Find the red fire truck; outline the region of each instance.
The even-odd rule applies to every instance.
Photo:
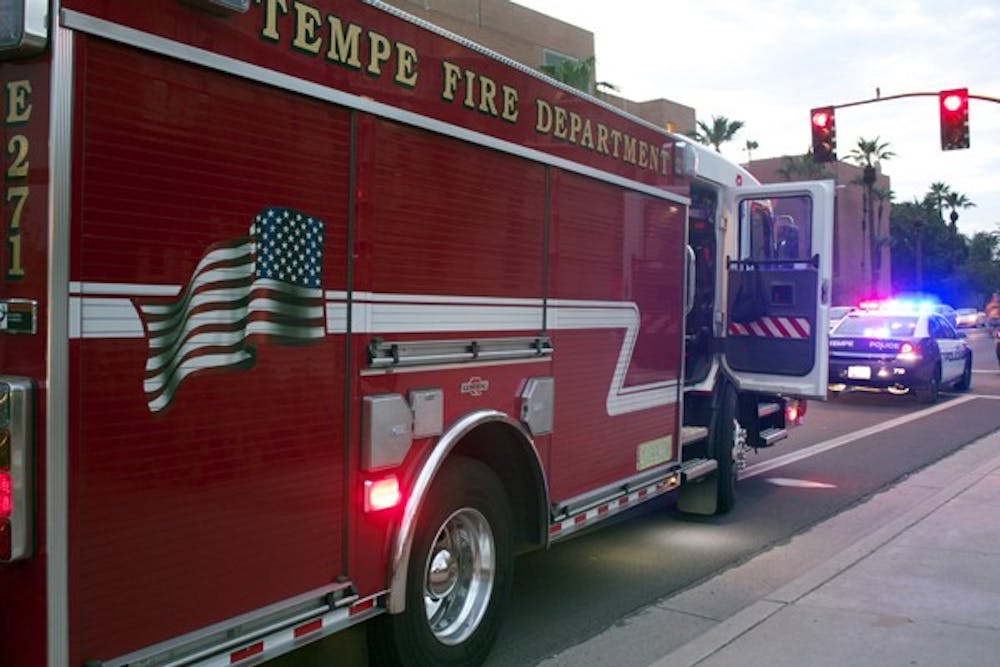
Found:
[[[1,0],[0,49],[5,157],[0,286],[0,664],[13,667],[255,664],[368,619],[373,664],[464,665],[482,662],[501,624],[514,554],[551,545],[649,499],[674,492],[683,511],[711,514],[729,510],[747,451],[782,439],[797,398],[825,397],[832,207],[830,183],[764,185],[720,156],[376,0]]]

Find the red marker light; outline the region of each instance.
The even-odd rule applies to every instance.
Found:
[[[794,405],[790,405],[786,411],[786,421],[792,424],[797,423],[799,418],[798,408]]]
[[[390,508],[399,504],[402,497],[398,480],[394,475],[380,480],[364,480],[364,499],[366,512],[377,511]]]
[[[5,471],[0,471],[0,522],[7,519],[11,516],[13,509],[13,485],[10,474]]]

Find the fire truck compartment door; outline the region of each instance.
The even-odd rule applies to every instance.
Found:
[[[828,378],[828,310],[830,303],[834,186],[832,180],[755,186],[732,191],[729,210],[735,211],[736,257],[727,257],[725,364],[741,389],[808,398],[825,398]]]

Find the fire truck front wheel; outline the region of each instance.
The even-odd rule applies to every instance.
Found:
[[[717,476],[717,495],[716,514],[724,514],[732,509],[736,501],[736,490],[738,475],[738,468],[735,461],[734,450],[737,445],[735,440],[740,434],[740,426],[738,422],[738,397],[736,389],[731,383],[726,382],[722,390],[711,434],[714,457],[718,463]]]
[[[402,614],[379,617],[369,644],[373,664],[415,667],[479,665],[485,660],[496,638],[509,594],[512,577],[512,518],[504,489],[496,475],[485,465],[472,459],[456,458],[443,468],[428,496],[418,522],[411,551],[407,578],[406,609]]]

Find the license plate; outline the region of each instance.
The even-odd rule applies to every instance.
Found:
[[[848,379],[860,379],[867,380],[871,379],[871,371],[870,367],[864,366],[848,366]]]

